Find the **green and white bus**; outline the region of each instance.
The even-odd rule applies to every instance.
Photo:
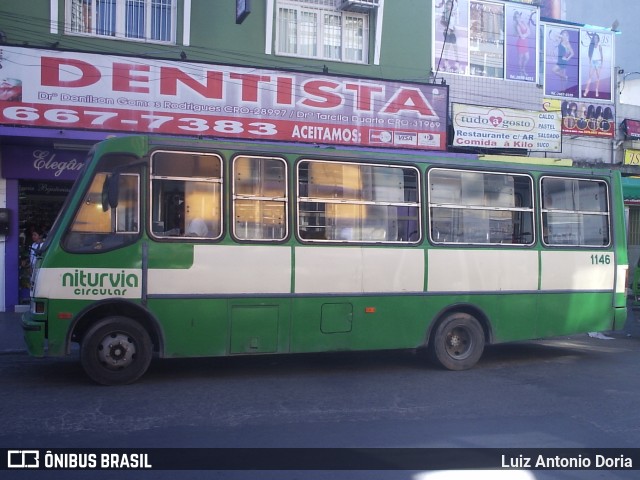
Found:
[[[92,379],[101,384],[127,384],[144,374],[154,356],[165,358],[424,348],[439,365],[455,371],[470,368],[479,360],[486,344],[623,328],[626,317],[626,275],[628,267],[620,174],[612,171],[475,161],[462,156],[327,148],[278,144],[134,136],[106,140],[95,146],[47,238],[34,271],[31,308],[22,321],[29,352],[36,357],[69,355],[77,342],[81,364]]]

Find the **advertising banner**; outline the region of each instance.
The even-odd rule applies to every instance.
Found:
[[[561,112],[562,116],[562,133],[566,135],[577,135],[606,138],[613,138],[615,135],[615,110],[613,105],[606,105],[598,104],[587,101],[580,101],[553,99],[545,99],[543,107],[545,111]]]
[[[624,164],[627,165],[640,165],[640,150],[634,149],[625,149]]]
[[[627,139],[640,140],[640,121],[636,120],[626,119],[623,122],[624,132]]]
[[[524,5],[518,5],[506,4],[506,37],[507,41],[506,52],[506,78],[510,80],[517,80],[529,82],[535,82],[537,77],[536,70],[538,62],[536,57],[537,21],[538,14],[536,7],[528,7]]]
[[[544,24],[545,56],[545,95],[550,96],[580,99],[586,101],[612,104],[613,99],[614,57],[614,34],[603,29],[587,28],[573,28],[558,24]]]
[[[446,150],[446,134],[448,93],[447,85],[419,84],[303,73],[118,56],[42,50],[3,46],[0,76],[0,124],[111,131],[144,132],[177,135],[207,136],[341,145],[387,147],[428,150]]]
[[[580,33],[581,42],[580,51],[581,97],[585,99],[603,100],[612,101],[613,44],[613,35],[598,31],[583,30]]]
[[[436,54],[435,63],[435,70],[442,72],[463,74],[468,73],[469,61],[469,51],[468,47],[469,37],[469,0],[441,0],[434,4],[434,18],[435,46],[434,50]]]
[[[457,147],[471,147],[493,149],[524,149],[536,151],[561,152],[561,117],[560,112],[539,112],[502,108],[469,105],[452,103],[454,135],[452,146]]]
[[[469,28],[470,46],[469,53],[470,75],[498,78],[504,78],[504,5],[479,1],[470,1]]]
[[[436,0],[433,4],[433,71],[484,77],[498,78],[526,82],[536,82],[538,78],[537,48],[539,43],[539,17],[537,3],[531,1],[502,3],[482,0]]]
[[[580,30],[575,28],[568,28],[563,25],[556,25],[546,24],[545,29],[545,95],[578,98],[580,94],[579,63]]]

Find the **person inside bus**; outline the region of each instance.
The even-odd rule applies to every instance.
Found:
[[[207,237],[209,230],[204,220],[200,218],[194,218],[189,224],[186,231],[186,236],[195,237]]]

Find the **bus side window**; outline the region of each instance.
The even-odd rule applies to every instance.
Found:
[[[526,175],[434,168],[429,171],[429,202],[431,222],[430,238],[433,243],[440,244],[457,243],[462,244],[529,245],[533,244],[533,183],[531,177]]]
[[[606,182],[598,180],[554,177],[543,177],[541,181],[543,238],[544,244],[552,246],[589,246],[604,247],[610,244],[610,218],[608,194],[608,190]]]
[[[288,234],[287,219],[288,194],[287,187],[287,169],[284,160],[276,158],[239,156],[234,159],[233,166],[233,235],[240,240],[275,241],[285,239]]]
[[[417,243],[421,238],[418,171],[414,168],[397,166],[382,166],[366,164],[323,161],[301,161],[298,167],[298,182],[299,202],[298,206],[299,234],[302,240],[322,240],[340,242],[368,242],[377,243],[396,242]]]
[[[222,161],[219,155],[184,152],[157,151],[151,155],[151,192],[152,199],[151,212],[151,229],[154,237],[178,239],[218,239],[222,233],[222,194]]]

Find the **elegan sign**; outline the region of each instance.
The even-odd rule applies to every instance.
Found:
[[[86,152],[52,149],[40,147],[5,145],[0,147],[2,172],[4,178],[19,179],[58,180],[75,180],[84,164]]]
[[[0,95],[0,124],[189,135],[226,137],[361,146],[395,147],[426,150],[446,150],[448,89],[446,85],[415,84],[366,79],[183,62],[10,47],[3,47],[3,77],[10,78],[11,94]]]
[[[454,135],[452,145],[456,147],[472,147],[490,149],[525,149],[535,151],[561,152],[561,116],[559,112],[539,112],[492,107],[477,106],[453,103],[453,119]]]

